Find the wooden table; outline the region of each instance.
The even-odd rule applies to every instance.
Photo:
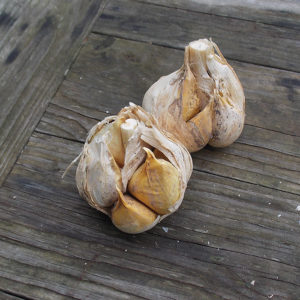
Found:
[[[1,0],[0,5],[0,225],[0,299],[7,299],[248,299],[300,299],[300,102],[300,4],[295,1],[274,1],[210,0],[158,0],[72,1],[62,0],[47,1]],[[139,235],[127,235],[117,230],[106,216],[93,209],[79,197],[74,181],[75,165],[63,180],[61,174],[82,148],[87,132],[94,124],[108,115],[115,114],[130,101],[141,104],[144,93],[153,82],[181,66],[184,46],[190,41],[209,36],[216,42],[239,76],[246,94],[246,123],[242,136],[232,146],[222,149],[206,148],[193,155],[194,169],[181,209],[150,231]]]

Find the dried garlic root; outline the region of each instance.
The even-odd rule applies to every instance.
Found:
[[[177,210],[182,201],[186,187],[192,171],[192,162],[191,157],[187,149],[171,135],[161,130],[155,119],[138,106],[130,103],[130,107],[123,108],[117,116],[108,117],[93,127],[90,131],[83,149],[76,173],[76,182],[80,195],[87,200],[90,205],[111,217],[113,224],[119,229],[128,233],[139,233],[150,229],[165,217]]]
[[[245,99],[242,86],[235,72],[223,56],[216,44],[206,39],[202,39],[192,42],[185,48],[184,63],[180,69],[166,76],[161,77],[157,82],[152,85],[146,93],[143,100],[143,105],[144,109],[152,114],[158,121],[161,127],[172,134],[185,145],[190,152],[198,151],[208,143],[215,147],[222,147],[232,144],[240,135],[243,128],[245,116]]]

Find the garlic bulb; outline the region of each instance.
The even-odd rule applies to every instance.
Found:
[[[232,143],[238,138],[242,131],[245,117],[245,99],[243,89],[239,80],[235,72],[223,56],[216,44],[206,39],[202,39],[192,42],[185,48],[184,63],[180,69],[166,76],[161,77],[157,82],[152,85],[146,93],[143,100],[143,105],[144,109],[154,115],[161,127],[172,134],[185,145],[190,152],[198,151],[208,143],[215,147],[223,147]]]
[[[90,205],[111,217],[113,224],[122,231],[129,233],[139,233],[150,229],[165,217],[177,210],[182,201],[186,187],[192,171],[192,161],[188,150],[172,136],[161,129],[153,117],[146,112],[142,108],[131,103],[129,107],[123,108],[117,116],[108,117],[94,126],[89,133],[84,146],[76,173],[76,182],[80,194]]]

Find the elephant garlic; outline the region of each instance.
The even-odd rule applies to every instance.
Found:
[[[154,118],[140,107],[131,103],[129,107],[123,108],[117,116],[108,117],[94,126],[89,133],[84,146],[76,173],[76,182],[80,194],[90,205],[106,214],[111,218],[114,225],[121,230],[128,233],[140,233],[151,228],[164,218],[178,209],[182,201],[186,187],[192,171],[192,162],[191,157],[187,149],[171,135],[161,129]]]
[[[243,128],[245,116],[245,99],[242,86],[236,74],[224,57],[215,43],[206,39],[201,39],[192,42],[185,48],[184,63],[180,69],[166,76],[162,77],[148,89],[143,100],[143,107],[155,117],[162,128],[171,133],[180,141],[185,145],[190,152],[198,151],[208,143],[215,147],[224,147],[234,142],[240,135]]]

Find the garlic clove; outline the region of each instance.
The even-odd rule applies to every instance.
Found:
[[[218,99],[215,103],[215,107],[213,121],[213,136],[208,145],[215,147],[224,147],[229,145],[233,143],[240,135],[243,129],[244,124],[245,114],[243,109],[241,110],[236,106],[231,103],[229,99],[219,94]]]
[[[133,134],[135,130],[138,125],[138,121],[135,119],[129,118],[131,119],[125,119],[127,120],[123,123],[122,123],[120,127],[121,131],[122,139],[124,147],[124,149],[126,149],[128,142],[128,141],[131,137]]]
[[[144,148],[147,154],[147,158],[143,165],[138,168],[131,178],[128,184],[128,191],[139,200],[159,214],[166,214],[171,212],[173,207],[180,198],[181,194],[181,184],[179,171],[171,163],[161,159],[156,159],[152,151],[148,148]]]
[[[199,147],[204,147],[210,140],[212,136],[213,132],[213,102],[210,102],[205,108],[190,120],[187,123],[188,130],[193,133],[194,140],[192,145],[191,143],[189,147],[191,151],[192,152],[197,151],[198,146]]]
[[[121,118],[117,118],[114,122],[107,125],[107,129],[103,133],[107,144],[109,149],[115,160],[120,167],[124,167],[125,152],[125,148],[123,144],[122,137],[121,127],[125,119]]]
[[[183,120],[187,122],[189,120],[192,118],[201,111],[202,103],[201,99],[197,93],[197,84],[196,80],[194,76],[190,70],[188,70],[184,81],[182,85],[182,116]]]
[[[85,145],[83,151],[76,173],[76,180],[78,189],[80,193],[88,202],[92,206],[100,210],[103,208],[111,206],[118,198],[118,194],[116,189],[116,185],[120,188],[122,188],[121,172],[104,140],[102,130],[104,126],[98,127],[98,124],[90,131],[97,127],[98,132],[93,134],[93,135]]]
[[[114,225],[120,230],[127,233],[131,234],[135,234],[143,232],[153,227],[158,221],[159,217],[149,208],[132,197],[128,195],[124,195],[119,189],[117,189],[119,194],[118,200],[113,208],[111,212],[111,218]]]

